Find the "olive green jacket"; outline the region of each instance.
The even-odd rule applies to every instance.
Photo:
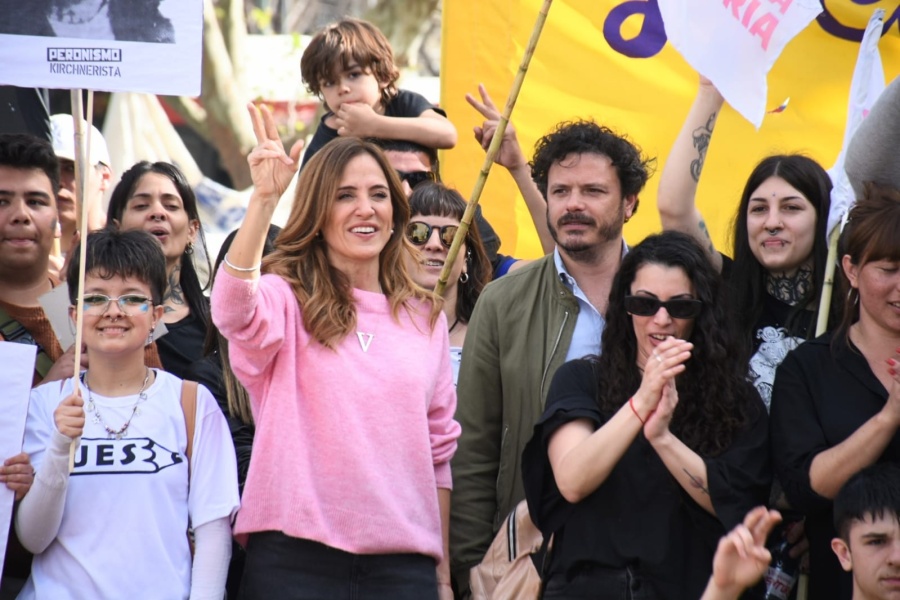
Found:
[[[452,464],[453,482],[450,534],[451,568],[458,585],[468,590],[468,569],[481,561],[502,520],[524,497],[521,467],[521,455],[525,445],[531,438],[534,424],[540,416],[553,375],[564,362],[571,342],[579,309],[576,298],[561,281],[551,254],[488,285],[480,297],[468,326],[457,388],[458,402],[456,417],[463,429]]]

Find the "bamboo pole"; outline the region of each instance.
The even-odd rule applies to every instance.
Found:
[[[455,261],[461,246],[466,236],[495,157],[499,151],[505,131],[525,78],[530,62],[535,50],[553,0],[544,0],[514,80],[496,130],[487,151],[479,174],[459,227],[449,250],[448,255],[435,288],[436,294],[442,294],[446,286],[450,271]]]
[[[75,139],[76,204],[82,209],[76,212],[76,227],[80,237],[79,252],[79,267],[76,303],[76,329],[74,347],[74,381],[73,392],[81,397],[80,377],[83,319],[83,305],[87,236],[85,229],[87,225],[89,207],[85,195],[92,165],[88,165],[89,156],[91,127],[88,123],[92,119],[93,105],[93,90],[87,90],[87,122],[85,114],[81,89],[71,90],[72,113]],[[71,441],[69,452],[69,473],[74,472],[75,455],[81,438],[77,438]]]
[[[818,311],[818,315],[815,333],[816,338],[826,332],[833,292],[835,274],[837,259],[837,247],[841,229],[841,224],[836,224],[829,236],[829,245],[822,291]]]

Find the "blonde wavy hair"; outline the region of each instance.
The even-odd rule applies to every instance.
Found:
[[[379,282],[390,303],[394,319],[398,321],[400,308],[415,312],[412,302],[421,301],[430,306],[429,323],[433,329],[441,310],[442,301],[438,296],[417,286],[409,275],[404,258],[408,254],[417,253],[404,234],[410,217],[410,207],[397,175],[379,148],[358,138],[338,138],[329,143],[307,163],[297,182],[295,198],[287,223],[275,241],[275,251],[263,259],[262,272],[279,275],[290,284],[301,308],[305,328],[320,343],[332,349],[356,328],[357,316],[350,283],[347,276],[328,262],[326,241],[318,234],[324,229],[332,211],[340,184],[350,160],[367,153],[378,163],[388,183],[393,211],[391,236],[379,255]]]

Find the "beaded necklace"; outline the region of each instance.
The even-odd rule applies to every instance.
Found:
[[[131,422],[138,412],[139,404],[147,400],[147,396],[145,392],[151,375],[151,370],[146,367],[146,374],[131,413],[128,419],[121,428],[115,430],[108,426],[103,419],[99,409],[94,403],[91,390],[87,382],[87,370],[82,376],[82,382],[87,390],[88,396],[87,412],[93,413],[92,421],[96,424],[101,425],[107,433],[108,439],[121,439],[126,434]]]

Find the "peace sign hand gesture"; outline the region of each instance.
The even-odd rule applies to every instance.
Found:
[[[272,113],[264,104],[261,109],[252,103],[248,103],[248,110],[258,144],[247,157],[256,196],[278,200],[287,188],[298,169],[300,153],[303,147],[303,141],[299,140],[293,145],[288,156],[279,135]]]
[[[469,93],[465,97],[469,104],[479,112],[485,119],[482,125],[474,127],[475,138],[485,151],[489,147],[498,127],[501,113],[489,95],[483,84],[479,84],[478,88],[481,98],[481,102]],[[527,161],[517,139],[515,129],[512,123],[508,122],[504,132],[500,148],[494,159],[496,163],[510,170],[527,166]]]

